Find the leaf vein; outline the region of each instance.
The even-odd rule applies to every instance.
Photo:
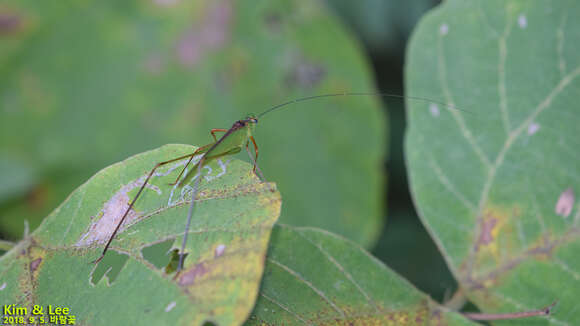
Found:
[[[297,231],[298,235],[307,241],[320,251],[330,262],[334,264],[337,268],[358,290],[375,309],[378,313],[380,310],[375,301],[371,298],[369,294],[365,292],[362,288],[345,269],[336,259],[321,246],[315,243],[301,232]]]
[[[435,172],[437,177],[442,185],[450,192],[465,206],[471,211],[474,212],[476,211],[476,206],[468,200],[456,188],[450,181],[440,168],[435,159],[432,156],[428,163]]]
[[[512,25],[508,22],[506,22],[506,26],[502,35],[498,40],[498,55],[499,59],[498,62],[498,85],[499,101],[499,105],[501,112],[504,129],[506,136],[509,135],[511,127],[507,102],[506,77],[506,70],[505,72],[507,53],[507,38],[510,33]]]
[[[271,302],[283,309],[285,311],[292,315],[292,316],[298,320],[299,320],[308,325],[315,325],[311,323],[300,317],[299,315],[292,311],[290,309],[274,299],[268,296],[261,292],[260,291],[260,295]]]
[[[563,261],[557,258],[554,258],[554,260],[560,268],[574,277],[577,281],[580,280],[580,273],[579,273],[575,271]]]
[[[324,292],[314,286],[313,284],[298,273],[287,266],[277,261],[272,258],[268,258],[268,260],[296,278],[301,281],[322,298],[336,311],[340,314],[342,318],[346,318],[346,314],[334,303],[328,298]]]
[[[489,170],[491,166],[490,160],[476,142],[472,133],[467,127],[462,115],[457,110],[450,110],[451,113],[462,134],[485,167]],[[447,81],[447,71],[443,49],[443,35],[439,35],[438,42],[438,74],[440,83],[446,100],[450,107],[456,107],[454,100]]]

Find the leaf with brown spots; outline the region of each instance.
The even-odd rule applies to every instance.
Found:
[[[454,119],[443,119],[430,113],[424,103],[408,102],[410,125],[406,141],[406,151],[412,191],[421,219],[434,238],[454,275],[469,299],[485,312],[510,312],[534,310],[560,300],[553,315],[525,320],[504,321],[501,325],[580,325],[578,298],[580,291],[580,205],[574,194],[580,192],[578,95],[580,91],[580,62],[578,55],[578,33],[580,21],[572,18],[580,15],[580,4],[576,1],[541,2],[531,1],[447,1],[422,20],[409,47],[406,77],[409,94],[444,100],[451,105],[467,109],[472,112],[450,111]]]
[[[434,302],[363,249],[349,240],[322,230],[310,228],[300,228],[278,225],[273,231],[258,301],[246,325],[373,325],[396,326],[425,325],[477,325],[458,314],[450,311]]]
[[[56,305],[69,308],[80,325],[121,325],[140,324],[163,325],[202,325],[206,320],[218,325],[239,325],[246,319],[254,304],[263,270],[267,246],[272,227],[279,215],[281,200],[274,184],[260,182],[252,172],[251,165],[227,157],[204,166],[186,252],[185,269],[176,280],[166,267],[175,260],[174,249],[180,247],[191,194],[191,183],[181,187],[169,185],[175,179],[186,160],[164,166],[154,173],[150,184],[139,199],[104,259],[97,265],[89,263],[99,256],[106,241],[148,172],[158,162],[193,152],[194,147],[183,145],[167,145],[158,149],[134,156],[100,171],[75,191],[29,236],[0,258],[0,302],[26,307]]]

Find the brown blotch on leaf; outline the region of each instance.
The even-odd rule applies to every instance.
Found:
[[[409,315],[407,312],[403,311],[402,311],[400,312],[399,312],[397,317],[398,321],[398,323],[404,325],[408,324],[409,320]]]
[[[219,49],[224,46],[231,34],[230,30],[233,13],[232,4],[228,1],[217,1],[212,3],[207,11],[201,24],[195,24],[182,36],[177,45],[177,55],[181,64],[191,67],[198,63],[207,53]]]
[[[476,246],[477,251],[481,245],[487,245],[493,241],[493,235],[492,233],[495,226],[497,225],[498,219],[492,216],[485,217],[480,223],[480,234]]]
[[[265,15],[264,19],[265,25],[266,25],[268,30],[273,33],[280,33],[282,26],[282,15],[276,12],[270,12]]]
[[[22,25],[22,20],[18,15],[11,13],[7,13],[4,12],[0,13],[0,35],[4,35],[16,32]]]
[[[326,69],[320,65],[308,61],[304,59],[297,62],[292,68],[290,72],[286,75],[286,82],[289,86],[294,87],[300,87],[309,89],[317,85],[326,75]]]
[[[42,261],[42,258],[37,258],[31,262],[29,267],[31,272],[35,272],[38,268]]]
[[[434,325],[441,325],[442,317],[441,311],[437,309],[431,313],[431,320],[429,321],[434,322],[434,321],[438,322]]]
[[[545,256],[545,258],[547,258],[551,257],[552,253],[558,242],[551,239],[547,236],[545,236],[541,239],[542,243],[530,249],[527,253],[528,255],[537,256]]]
[[[182,274],[179,280],[179,285],[182,286],[188,286],[194,283],[197,278],[202,276],[208,272],[209,271],[205,264],[203,262],[196,265],[191,269],[183,273]]]
[[[420,324],[424,323],[423,322],[423,319],[421,315],[417,315],[415,318],[415,323]]]
[[[427,300],[423,300],[421,303],[421,307],[415,312],[415,316],[414,320],[416,324],[423,324],[424,320],[426,320],[429,312],[429,304]]]
[[[555,210],[556,214],[561,216],[565,218],[569,216],[571,213],[574,205],[575,197],[573,189],[570,187],[561,193],[557,202],[555,206]]]

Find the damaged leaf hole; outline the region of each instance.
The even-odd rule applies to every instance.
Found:
[[[177,268],[179,258],[178,249],[170,250],[175,240],[172,239],[143,248],[141,252],[144,259],[159,269],[163,269],[166,274],[172,274]],[[110,253],[99,263],[91,275],[91,284],[96,286],[105,276],[107,279],[107,284],[110,285],[114,282],[126,264],[129,258],[129,256],[125,254],[120,254],[111,249]],[[188,258],[186,254],[184,259]]]
[[[166,274],[170,274],[176,271],[179,261],[179,249],[172,249],[175,239],[171,239],[160,243],[154,244],[150,246],[144,247],[141,251],[143,258],[147,261],[153,265],[158,269],[162,270]],[[187,258],[187,252],[184,258],[184,262]]]
[[[103,278],[107,278],[107,285],[111,285],[116,279],[123,268],[126,264],[129,258],[129,256],[125,254],[121,254],[113,250],[112,249],[96,267],[93,271],[90,276],[90,281],[93,286],[99,283]]]
[[[168,240],[163,242],[155,244],[150,246],[144,247],[141,251],[143,258],[157,268],[160,269],[166,266],[170,263],[170,259],[168,255],[174,240]]]

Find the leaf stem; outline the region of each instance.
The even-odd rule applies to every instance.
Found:
[[[467,298],[461,288],[458,288],[451,298],[444,303],[444,306],[452,310],[457,311],[461,310],[466,303],[467,302]]]
[[[507,313],[496,314],[478,313],[463,313],[464,316],[473,320],[489,321],[494,320],[502,320],[511,319],[524,318],[536,316],[545,316],[550,315],[552,308],[557,304],[557,300],[550,305],[541,309],[537,310],[523,312]]]

